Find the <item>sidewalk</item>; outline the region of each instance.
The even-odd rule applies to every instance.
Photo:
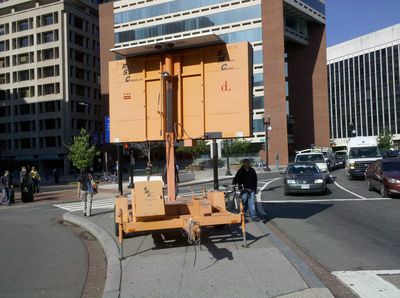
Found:
[[[93,216],[89,218],[82,216],[81,212],[64,213],[64,220],[81,226],[94,235],[102,246],[107,257],[108,270],[106,283],[103,297],[266,297],[333,297],[330,292],[304,262],[288,247],[273,234],[266,224],[259,222],[247,224],[247,232],[248,248],[243,248],[240,227],[234,226],[220,230],[212,228],[202,229],[202,243],[200,247],[191,246],[180,231],[170,231],[161,233],[130,235],[124,240],[123,259],[119,260],[120,252],[117,240],[114,234],[113,211],[102,212],[95,209]],[[202,171],[203,173],[196,173],[196,182],[201,183],[213,180],[212,171]],[[219,179],[232,179],[232,176],[220,176]]]

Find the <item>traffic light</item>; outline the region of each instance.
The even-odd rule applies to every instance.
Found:
[[[129,155],[129,151],[130,147],[128,143],[124,143],[123,146],[123,154],[125,155]]]

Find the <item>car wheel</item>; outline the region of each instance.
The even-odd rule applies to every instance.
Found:
[[[383,183],[381,183],[380,193],[381,193],[382,198],[386,198],[388,197],[388,193]]]
[[[371,191],[373,190],[373,188],[371,184],[370,178],[367,178],[368,190]]]

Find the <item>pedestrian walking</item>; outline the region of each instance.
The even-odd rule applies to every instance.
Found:
[[[20,184],[21,196],[22,203],[31,202],[34,200],[34,197],[32,189],[32,183],[31,178],[27,171],[26,167],[22,167],[21,169],[20,176]]]
[[[33,194],[34,193],[39,193],[40,189],[39,186],[39,182],[41,179],[39,173],[35,168],[36,167],[32,167],[31,171],[30,172],[30,176],[32,183]]]
[[[0,182],[1,185],[4,190],[4,196],[1,203],[4,205],[11,205],[13,202],[13,197],[12,199],[13,191],[13,177],[9,171],[7,170],[5,170],[5,172],[3,176],[1,177]]]
[[[92,202],[93,196],[97,191],[97,186],[93,178],[92,174],[88,173],[87,171],[83,171],[79,179],[79,196],[83,204],[83,215],[86,216],[90,217],[91,215]]]
[[[255,221],[258,220],[255,207],[255,196],[257,189],[257,176],[256,171],[252,168],[248,159],[244,159],[242,167],[238,170],[232,182],[234,184],[238,184],[243,187],[242,194],[241,193],[243,203],[245,207],[245,213],[249,208],[251,219]]]

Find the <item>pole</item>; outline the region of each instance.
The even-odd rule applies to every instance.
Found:
[[[133,152],[131,152],[130,159],[130,182],[128,186],[128,188],[134,188],[134,170],[135,160]]]
[[[107,152],[104,153],[105,157],[105,172],[108,173],[108,156]]]
[[[214,190],[219,190],[218,175],[218,151],[216,139],[214,139],[212,140],[213,152],[213,165],[214,183]]]
[[[118,190],[121,196],[123,195],[123,189],[122,172],[121,162],[122,154],[122,144],[117,144],[117,154],[118,162],[117,160],[118,172]]]
[[[266,121],[264,118],[265,134],[265,146],[266,164],[264,170],[266,171],[270,171],[269,164],[269,157],[268,138],[268,131],[270,127],[270,117],[268,114],[267,119]]]
[[[227,163],[227,167],[226,176],[228,176],[232,175],[230,171],[229,153],[229,151],[228,140],[225,140],[225,148]]]

